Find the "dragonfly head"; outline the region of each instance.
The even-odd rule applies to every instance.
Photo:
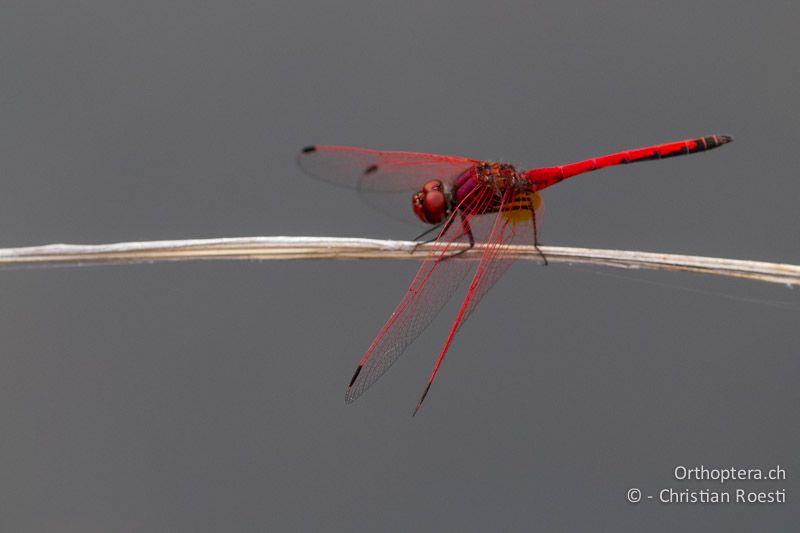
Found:
[[[444,221],[451,211],[450,202],[451,193],[446,188],[441,180],[430,180],[424,184],[421,190],[413,195],[412,200],[412,206],[415,214],[424,222],[430,224],[438,224]]]

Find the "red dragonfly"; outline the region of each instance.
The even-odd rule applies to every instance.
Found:
[[[302,150],[298,160],[302,169],[312,176],[367,191],[386,192],[416,191],[411,198],[412,210],[420,220],[433,226],[427,233],[438,229],[438,235],[433,242],[434,253],[422,263],[408,290],[362,357],[346,389],[345,403],[354,401],[379,379],[431,322],[469,273],[469,262],[451,259],[478,240],[487,243],[463,301],[415,409],[416,415],[429,391],[454,336],[485,294],[513,262],[506,254],[510,244],[531,244],[537,248],[542,202],[539,191],[576,175],[610,166],[671,157],[709,150],[732,141],[730,136],[714,135],[614,153],[570,164],[519,171],[511,164],[478,160],[464,157],[322,145],[310,146]]]

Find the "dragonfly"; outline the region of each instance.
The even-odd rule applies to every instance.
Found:
[[[355,401],[382,376],[433,320],[469,275],[471,263],[455,259],[478,242],[483,243],[483,252],[469,282],[468,288],[413,413],[415,416],[428,394],[455,335],[487,292],[514,261],[508,252],[512,245],[525,244],[534,246],[546,264],[546,257],[539,248],[539,230],[543,205],[540,191],[574,176],[612,166],[667,158],[711,150],[733,141],[728,135],[712,135],[612,153],[564,165],[519,170],[511,164],[456,156],[327,145],[307,146],[297,157],[302,171],[316,178],[368,192],[388,193],[411,192],[411,211],[430,228],[415,240],[435,231],[436,238],[428,240],[433,250],[422,263],[407,290],[358,363],[345,391],[346,404]]]

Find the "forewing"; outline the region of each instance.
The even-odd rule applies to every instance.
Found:
[[[346,391],[345,399],[347,403],[354,401],[385,373],[400,356],[411,342],[419,336],[439,312],[465,278],[471,267],[471,262],[449,257],[455,252],[453,243],[466,242],[468,238],[458,208],[435,242],[435,253],[423,262],[405,295],[377,335],[360,362]],[[491,204],[492,191],[478,187],[465,199],[461,207],[477,215],[485,212]],[[472,228],[476,239],[486,238],[486,234],[476,233]]]
[[[366,191],[400,192],[417,190],[422,184],[431,179],[440,179],[447,182],[477,163],[477,160],[456,156],[448,156],[400,151],[384,151],[342,146],[318,145],[305,148],[298,157],[298,163],[303,170],[310,175],[332,183]]]

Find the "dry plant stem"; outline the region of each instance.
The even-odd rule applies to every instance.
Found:
[[[0,267],[46,267],[64,265],[121,264],[200,260],[283,260],[314,259],[349,259],[422,260],[435,251],[435,244],[421,244],[411,241],[401,241],[347,238],[305,237],[246,237],[234,238],[131,242],[95,245],[54,244],[42,246],[0,249]],[[800,286],[800,266],[765,262],[645,252],[546,246],[539,246],[550,263],[586,264],[623,268],[696,272],[796,286]],[[508,253],[520,259],[542,261],[539,252],[532,246],[512,246]],[[453,260],[478,260],[485,245],[478,244]]]

